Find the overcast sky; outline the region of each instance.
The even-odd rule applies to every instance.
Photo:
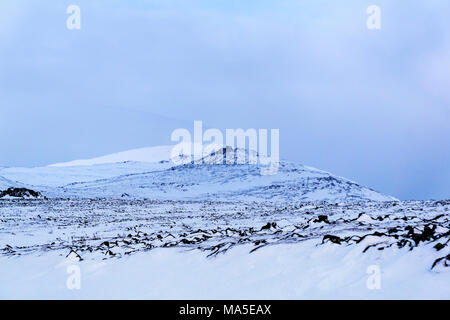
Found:
[[[16,0],[0,2],[0,166],[35,166],[102,155],[139,147],[169,144],[172,130],[181,127],[192,130],[193,120],[203,120],[205,126],[224,130],[228,128],[280,128],[280,157],[332,172],[402,199],[450,198],[450,0],[377,1],[352,0],[131,0],[99,1],[93,0],[49,1]],[[66,29],[66,9],[73,3],[81,8],[81,30]],[[381,30],[367,30],[368,5],[378,5],[381,9]]]

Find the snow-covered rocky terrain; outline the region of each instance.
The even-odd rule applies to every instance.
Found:
[[[450,299],[450,200],[434,201],[399,201],[343,178],[309,167],[282,161],[277,175],[261,176],[257,165],[189,164],[175,166],[169,161],[167,149],[159,147],[39,168],[0,168],[1,188],[26,187],[40,192],[48,198],[32,199],[0,198],[0,298],[66,298],[241,299],[351,298],[366,299],[405,298]]]

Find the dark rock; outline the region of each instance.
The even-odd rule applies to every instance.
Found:
[[[43,197],[41,193],[30,189],[24,188],[15,188],[11,187],[4,191],[0,191],[0,198],[6,197],[7,196],[19,198],[41,198]]]
[[[438,251],[439,251],[445,247],[446,247],[446,244],[438,243],[432,248],[434,248]]]
[[[325,215],[319,215],[317,219],[316,219],[312,221],[316,223],[320,222],[324,222],[329,224],[330,223],[327,216]]]
[[[324,244],[325,240],[328,240],[332,242],[332,243],[341,244],[342,239],[340,237],[332,235],[325,235],[323,238],[322,244],[323,242]]]
[[[442,257],[435,260],[431,268],[432,269],[439,263],[443,264],[444,267],[449,267],[450,265],[450,254],[449,254],[446,256]]]

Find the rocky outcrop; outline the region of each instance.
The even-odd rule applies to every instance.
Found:
[[[0,198],[22,198],[26,199],[33,198],[43,198],[42,194],[39,192],[30,189],[24,188],[17,188],[11,187],[4,191],[0,191]]]

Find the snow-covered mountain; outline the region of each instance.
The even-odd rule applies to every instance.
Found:
[[[285,161],[280,162],[277,175],[260,175],[261,166],[252,164],[212,164],[211,160],[217,153],[204,158],[201,164],[190,163],[176,166],[170,159],[172,146],[159,146],[157,147],[136,149],[92,159],[74,161],[35,168],[0,168],[0,175],[10,180],[20,181],[25,185],[36,188],[48,197],[93,198],[124,198],[178,200],[231,200],[254,201],[264,200],[271,201],[328,201],[332,202],[351,201],[394,201],[398,199],[382,194],[344,178],[310,167]],[[235,155],[249,153],[241,150],[235,150]],[[6,181],[4,188],[9,185]]]

